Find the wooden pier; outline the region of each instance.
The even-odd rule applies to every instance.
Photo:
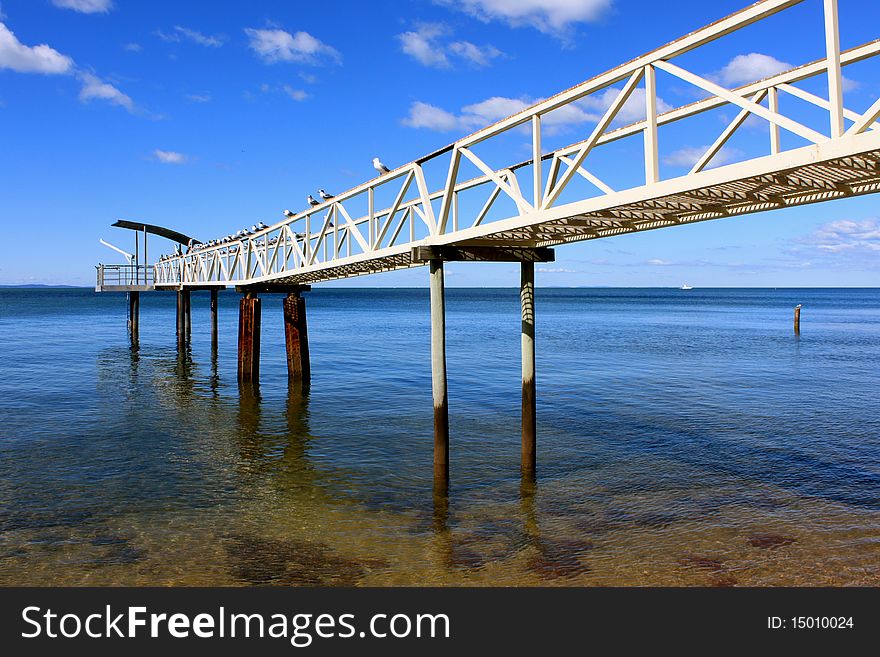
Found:
[[[177,343],[184,351],[191,332],[191,290],[211,290],[211,336],[215,353],[218,339],[218,290],[232,286],[239,292],[238,377],[242,384],[257,385],[260,371],[261,294],[285,294],[282,306],[289,385],[308,389],[311,379],[305,294],[311,284],[426,265],[428,271],[435,491],[446,491],[450,475],[450,436],[447,382],[444,265],[448,262],[519,262],[521,315],[522,398],[521,473],[526,483],[536,477],[538,390],[536,372],[536,330],[535,263],[554,261],[554,247],[580,242],[876,193],[880,188],[880,96],[861,113],[845,106],[842,68],[880,55],[880,39],[841,51],[836,0],[763,0],[462,138],[455,142],[297,213],[285,211],[283,220],[202,243],[175,231],[140,222],[121,221],[114,225],[135,231],[135,261],[126,265],[100,265],[96,290],[129,292],[129,317],[133,338],[139,333],[139,293],[158,289],[177,292]],[[804,2],[814,2],[822,13],[816,46],[824,49],[824,57],[731,89],[674,63],[682,56],[699,57],[701,47]],[[662,176],[660,128],[678,122],[683,132],[703,113],[720,108],[734,109],[735,115],[685,175]],[[542,148],[542,124],[549,115],[591,97],[608,107],[585,138],[550,152]],[[591,154],[629,136],[642,140],[645,160],[632,162],[635,182],[615,190],[593,172]],[[770,125],[766,152],[731,164],[718,163],[718,154],[750,117]],[[519,161],[519,151],[510,150],[506,166],[494,169],[473,151],[484,142],[516,134],[531,131],[531,159]],[[657,95],[658,73],[695,90],[695,102],[662,111]],[[147,265],[147,234],[160,235],[178,244],[176,252]],[[822,126],[810,125],[778,96],[790,95],[822,116]],[[644,92],[644,118],[622,125],[622,110],[636,98],[635,91]],[[432,190],[425,175],[428,163],[447,172],[444,183]],[[797,85],[819,78],[829,91],[827,99]],[[485,203],[463,206],[462,194],[485,191]],[[498,197],[513,201],[507,215],[493,215]],[[480,174],[469,179],[462,176],[462,164],[472,165]],[[589,190],[575,190],[574,179],[587,180]],[[376,207],[379,198],[395,198],[389,206]],[[781,130],[797,136],[799,141],[780,139]],[[795,311],[795,333],[800,331],[800,306]]]

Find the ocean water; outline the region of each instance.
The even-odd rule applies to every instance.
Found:
[[[880,585],[880,289],[537,289],[538,473],[536,484],[521,481],[518,468],[520,387],[518,290],[451,288],[447,294],[451,483],[447,500],[432,496],[432,417],[427,290],[417,289],[316,289],[307,296],[313,379],[308,395],[287,388],[280,295],[263,295],[261,385],[240,388],[236,380],[237,300],[235,292],[221,293],[219,347],[212,352],[207,293],[193,293],[192,345],[182,354],[176,349],[173,293],[142,294],[139,343],[132,345],[127,332],[125,296],[77,289],[0,289],[0,584],[326,585]],[[801,335],[792,333],[793,306],[804,304]]]

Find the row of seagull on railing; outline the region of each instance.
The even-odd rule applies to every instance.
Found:
[[[205,242],[190,240],[185,249],[179,243],[176,247],[174,253],[160,256],[159,262],[163,262],[211,248],[229,244],[229,252],[235,252],[238,248],[236,243],[270,227],[262,221],[248,228],[244,228],[232,234]],[[307,203],[312,207],[333,199],[334,195],[327,192],[323,189],[319,189],[318,194],[323,201],[318,201],[310,193],[307,197]],[[259,247],[266,246],[274,246],[280,240],[279,236],[255,240],[254,245]],[[374,168],[381,174],[389,173],[390,169],[380,161],[379,157],[374,157],[372,163]],[[297,215],[289,210],[284,210],[285,217],[292,218]],[[305,233],[295,233],[295,239],[299,240],[305,239]],[[327,227],[334,228],[332,221]]]

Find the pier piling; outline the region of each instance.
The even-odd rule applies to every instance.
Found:
[[[431,348],[433,407],[434,405],[434,479],[435,491],[447,489],[449,475],[449,431],[446,362],[445,327],[445,298],[443,261],[439,259],[431,259],[429,263],[430,275]]]
[[[129,325],[132,339],[137,340],[139,332],[139,291],[131,291],[129,294]]]
[[[244,383],[257,383],[259,379],[260,341],[260,322],[261,318],[260,299],[252,292],[246,292],[240,302],[238,348],[238,381]]]
[[[191,313],[190,292],[187,288],[177,291],[177,338],[179,347],[184,346],[188,342],[191,330]]]
[[[310,364],[305,300],[297,290],[288,293],[283,302],[283,312],[288,372],[289,380],[293,382],[300,382],[303,387],[308,387],[310,382]]]
[[[800,324],[801,304],[798,304],[794,310],[794,330],[795,334],[800,334]]]
[[[184,297],[185,305],[185,310],[184,317],[186,338],[188,342],[191,336],[191,292],[187,290]]]
[[[216,348],[218,343],[218,291],[215,287],[210,290],[211,331],[212,351],[216,352]]]
[[[521,264],[521,288],[520,292],[521,308],[522,398],[522,430],[521,469],[524,478],[534,478],[536,466],[536,389],[535,366],[535,315],[534,262],[524,260]]]

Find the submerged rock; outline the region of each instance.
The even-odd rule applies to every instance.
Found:
[[[538,553],[527,562],[527,569],[544,579],[570,578],[591,572],[591,568],[581,560],[582,553],[593,548],[592,541],[577,540],[537,540],[536,545]]]
[[[782,546],[789,545],[796,542],[796,538],[786,536],[772,533],[759,533],[751,535],[747,540],[752,547],[767,549],[774,549]]]
[[[710,583],[711,587],[728,587],[737,586],[738,582],[733,576],[729,575],[722,575],[712,579]]]
[[[477,552],[461,546],[452,545],[446,560],[448,567],[457,569],[468,570],[477,570],[483,567],[486,562],[486,558]]]
[[[720,572],[726,570],[726,567],[722,560],[706,557],[693,555],[689,555],[680,559],[678,563],[684,567],[704,570],[712,572]]]
[[[231,538],[225,547],[230,560],[229,567],[236,578],[253,585],[300,586],[352,586],[358,584],[367,570],[374,568],[388,567],[387,561],[376,559],[357,560],[341,556],[331,551],[329,547],[323,544],[297,540],[281,541],[249,535],[239,535]]]

